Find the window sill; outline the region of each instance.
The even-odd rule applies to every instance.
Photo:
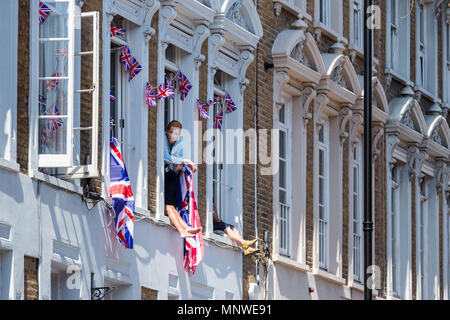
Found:
[[[311,271],[310,267],[307,265],[296,261],[290,258],[278,255],[279,254],[274,254],[273,258],[273,262],[276,263],[280,264],[293,269],[296,270],[307,273]]]
[[[303,17],[310,21],[312,20],[312,17],[308,14],[304,10],[297,6],[288,2],[287,0],[273,0],[274,5],[277,4],[281,5],[282,8],[291,13],[299,18],[303,18]]]
[[[335,284],[345,285],[346,281],[344,278],[337,276],[329,272],[325,271],[321,269],[318,269],[317,271],[313,273],[316,276],[332,282],[337,283]]]
[[[40,172],[32,170],[31,174],[31,178],[45,183],[51,186],[57,187],[57,188],[77,194],[81,196],[83,195],[83,188],[72,183],[52,176],[44,174]]]
[[[216,234],[213,232],[207,231],[204,235],[203,239],[214,244],[221,247],[224,245],[229,248],[242,252],[242,249],[238,246],[229,238],[225,235],[223,236]]]
[[[334,41],[343,43],[344,45],[348,45],[348,39],[344,37],[338,32],[331,28],[333,27],[328,26],[317,20],[315,20],[313,25],[314,31],[319,30],[320,34],[324,34],[331,38]]]
[[[414,88],[415,91],[419,91],[422,95],[427,97],[429,99],[434,102],[439,101],[441,100],[434,94],[427,90],[421,86],[420,85],[416,85]]]
[[[0,158],[0,168],[11,172],[16,173],[20,172],[20,168],[19,164],[13,161],[8,160]]]
[[[413,86],[413,82],[409,80],[392,69],[388,68],[386,69],[385,70],[385,75],[389,75],[393,78],[405,85]]]
[[[135,213],[144,217],[149,218],[150,218],[150,211],[146,209],[138,207],[135,207]]]

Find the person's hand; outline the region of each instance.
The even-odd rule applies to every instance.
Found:
[[[175,171],[178,172],[181,170],[182,170],[183,166],[183,164],[177,164],[175,167]]]
[[[192,160],[185,159],[184,162],[184,164],[188,165],[189,166],[190,166],[194,173],[197,172],[198,169],[197,168],[194,162],[190,161]]]

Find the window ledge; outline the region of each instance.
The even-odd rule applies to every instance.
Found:
[[[345,285],[346,281],[344,278],[337,276],[329,272],[325,271],[321,269],[319,269],[313,273],[314,275],[324,279],[341,285]]]
[[[290,258],[278,255],[279,254],[274,254],[273,258],[273,262],[276,263],[289,267],[293,269],[301,271],[306,273],[311,271],[310,267],[307,265],[296,261]]]
[[[386,70],[385,68],[385,74],[388,75],[405,85],[413,86],[413,82],[409,80],[405,77],[401,75],[396,71],[392,70],[394,69],[387,68]]]
[[[135,213],[136,213],[144,217],[150,217],[150,211],[146,209],[138,207],[135,207]]]
[[[312,20],[312,17],[305,11],[299,7],[295,5],[290,3],[286,0],[273,0],[273,3],[276,4],[276,3],[280,4],[282,8],[300,18],[304,17],[305,18],[310,21]]]
[[[0,168],[7,170],[11,172],[16,173],[20,172],[20,168],[19,164],[13,161],[8,160],[0,158]]]
[[[330,27],[317,20],[315,20],[313,26],[313,27],[316,32],[317,28],[322,33],[326,35],[336,42],[341,42],[345,45],[348,45],[348,41],[347,38],[343,37],[343,35],[338,32]]]
[[[437,102],[435,101],[440,101],[440,100],[437,96],[426,89],[419,85],[416,85],[414,88],[415,90],[420,92],[420,93],[428,98],[432,101]]]
[[[31,173],[31,178],[34,179],[41,181],[51,186],[57,187],[57,188],[74,193],[79,195],[83,195],[83,191],[82,187],[78,186],[73,183],[64,180],[48,175],[33,170]]]
[[[224,236],[219,235],[214,233],[214,232],[207,231],[204,235],[203,239],[216,245],[219,246],[223,247],[223,245],[232,249],[242,252],[242,249],[234,243],[231,239],[224,235]]]

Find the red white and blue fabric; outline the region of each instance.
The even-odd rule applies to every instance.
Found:
[[[197,98],[197,107],[199,108],[200,116],[205,119],[209,119],[209,115],[207,111],[207,106],[206,104],[202,104]]]
[[[128,46],[123,46],[121,49],[121,53],[120,60],[122,64],[124,70],[130,70],[132,63],[132,61],[133,57],[132,57]]]
[[[119,242],[126,248],[133,249],[134,214],[135,202],[129,179],[120,148],[118,140],[111,136],[110,145],[111,154],[110,165],[110,194],[115,214],[115,222],[116,236]]]
[[[237,109],[237,108],[235,104],[231,98],[229,94],[226,94],[225,101],[225,103],[227,107],[227,113],[230,113]]]
[[[38,168],[39,171],[44,174],[48,174],[46,170],[44,169],[46,168]]]
[[[110,93],[110,102],[114,102],[118,100],[117,99],[113,94],[111,90]]]
[[[180,90],[180,97],[183,102],[184,100],[190,91],[192,87],[191,83],[188,78],[184,74],[179,71],[178,73],[178,77]]]
[[[41,2],[39,2],[39,22],[42,23],[45,21],[52,11],[45,3]]]
[[[131,81],[135,76],[143,70],[142,66],[139,63],[135,58],[136,57],[132,57],[132,62],[130,68],[129,80]]]
[[[42,129],[44,129],[41,134],[41,141],[42,145],[46,145],[48,144],[48,140],[46,131],[45,130],[44,132],[45,128]]]
[[[187,225],[191,226],[193,228],[201,228],[201,223],[196,202],[194,191],[194,187],[193,172],[189,166],[184,165],[180,177],[180,183],[177,192],[177,204],[179,213]],[[185,256],[184,266],[185,270],[194,274],[196,269],[204,258],[204,244],[202,234],[202,232],[198,232],[194,237],[189,238],[185,238],[184,252]]]
[[[221,129],[222,127],[223,113],[223,109],[221,109],[219,113],[216,115],[215,120],[214,127],[217,129]]]
[[[165,82],[160,85],[157,89],[157,93],[156,98],[159,100],[172,97],[174,96],[174,93],[173,86],[168,85],[165,80]]]
[[[50,92],[54,89],[59,86],[59,80],[57,79],[53,79],[51,80],[47,80],[47,84],[46,86],[49,92]],[[53,74],[52,77],[60,77],[60,74],[57,72]]]
[[[110,130],[112,130],[112,127],[115,126],[114,122],[116,121],[114,119],[110,117]]]
[[[126,34],[126,30],[124,29],[123,29],[116,27],[111,26],[111,37],[115,36],[120,35]]]
[[[64,46],[62,47],[61,48],[56,50],[56,56],[61,56],[65,58],[69,57],[68,56],[68,51],[67,47]]]
[[[51,119],[47,119],[47,129],[54,132],[55,131],[64,124],[64,121],[60,118],[49,118]],[[59,116],[60,114],[55,104],[50,109],[43,113],[45,114],[42,115],[51,116]]]
[[[157,106],[156,100],[153,89],[147,81],[146,86],[146,102],[148,107],[153,107]]]

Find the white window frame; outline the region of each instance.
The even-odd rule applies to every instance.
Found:
[[[362,0],[352,0],[352,13],[353,31],[352,40],[353,38],[353,43],[357,48],[362,49],[363,47],[363,26],[364,16],[362,6]]]
[[[17,89],[17,70],[18,56],[17,52],[18,48],[18,1],[8,1],[7,7],[3,7],[5,15],[8,15],[8,19],[4,22],[9,22],[8,29],[3,32],[8,32],[9,42],[7,48],[3,48],[8,59],[3,60],[9,65],[9,69],[3,71],[4,72],[3,78],[9,83],[10,87],[4,87],[5,91],[8,95],[7,97],[3,96],[2,99],[7,109],[0,110],[4,117],[0,117],[6,120],[3,124],[3,135],[2,139],[5,139],[5,153],[0,154],[0,166],[7,169],[18,172],[20,169],[17,163]]]
[[[362,161],[362,143],[358,143],[354,146],[353,153],[353,187],[352,198],[353,202],[352,223],[352,240],[353,274],[353,278],[355,281],[362,282],[363,270],[363,256],[362,254],[363,250],[362,241],[362,223],[363,197],[362,180],[363,176],[362,169],[363,164]]]
[[[398,273],[399,258],[398,254],[399,246],[398,238],[399,234],[399,218],[400,210],[399,212],[400,198],[400,168],[396,165],[391,171],[391,211],[390,213],[391,217],[390,221],[391,221],[390,229],[391,249],[391,287],[393,296],[398,296],[399,286],[399,271]]]
[[[330,0],[319,0],[319,21],[328,27],[331,27],[331,18],[330,9],[331,5]]]
[[[423,4],[419,2],[418,5],[418,28],[417,32],[418,36],[417,35],[418,43],[418,65],[419,63],[418,69],[419,73],[418,78],[420,86],[425,87],[426,75],[427,75],[426,58],[426,51],[425,28],[426,24],[425,19],[425,8]]]
[[[29,153],[30,157],[29,172],[32,176],[40,168],[61,168],[58,172],[59,177],[71,179],[93,177],[98,176],[98,131],[99,93],[100,89],[99,80],[99,63],[100,59],[99,40],[99,12],[81,12],[80,8],[75,5],[75,0],[49,0],[45,3],[68,3],[68,37],[43,39],[39,38],[39,22],[37,14],[31,14],[30,24],[31,50],[31,59],[30,63],[31,75],[38,75],[30,80],[30,94],[34,98],[30,98],[30,144]],[[38,154],[40,139],[38,134],[39,120],[43,118],[38,111],[39,100],[38,95],[40,81],[53,79],[67,80],[67,116],[55,116],[67,119],[66,154]],[[39,53],[39,42],[63,40],[68,41],[68,73],[66,77],[39,77]],[[93,57],[93,82],[91,88],[75,89],[75,56],[84,56],[89,55]],[[74,130],[91,130],[91,165],[74,165],[74,150],[80,146],[74,145]],[[81,106],[74,105],[81,99],[75,98],[75,94],[85,94],[92,93],[92,123],[90,127],[80,127],[74,128],[74,114],[76,110],[80,114]],[[75,44],[75,29],[81,29],[81,22],[82,18],[92,18],[92,32],[93,46],[92,50],[87,52],[77,52],[77,44]],[[40,3],[32,1],[30,5],[31,12],[38,12]]]
[[[398,36],[399,32],[398,13],[398,3],[396,3],[396,0],[389,0],[391,5],[390,10],[391,10],[390,19],[390,25],[389,29],[390,35],[390,43],[391,49],[390,53],[391,57],[391,61],[392,69],[396,71],[398,71],[399,67],[398,66]],[[392,5],[395,3],[395,4],[394,8]]]
[[[328,118],[323,115],[322,116],[323,123],[318,133],[318,151],[319,155],[318,162],[319,167],[318,174],[319,197],[318,206],[318,226],[319,230],[318,235],[318,242],[319,268],[326,270],[328,270],[329,266],[329,191],[329,123]],[[323,175],[320,174],[320,155],[322,151],[324,160],[323,169]],[[323,181],[323,202],[322,204],[320,198],[321,178]],[[324,211],[323,219],[321,219],[320,212],[322,207]],[[323,130],[323,141],[320,140],[320,131]]]
[[[286,200],[284,204],[279,197],[280,220],[279,253],[288,257],[291,257],[292,253],[292,219],[291,214],[292,210],[291,189],[291,140],[290,138],[291,134],[291,127],[292,109],[289,104],[280,105],[279,115],[282,108],[284,108],[284,123],[278,117],[279,130],[283,132],[286,138],[285,145],[285,149],[286,155],[284,159],[279,155],[280,165],[283,160],[286,169],[285,174],[286,188],[279,187],[279,192],[282,191],[286,193]]]
[[[174,74],[174,89],[175,95],[173,99],[164,99],[164,117],[167,125],[171,120],[177,120],[181,121],[181,107],[179,99],[179,95],[177,83],[177,73],[181,68],[181,49],[176,46],[172,44],[168,44],[173,48],[175,55],[175,61],[169,60],[166,53],[165,60],[165,74],[167,75],[168,71]],[[165,115],[165,111],[168,106],[169,112],[169,119],[166,119]],[[167,51],[169,47],[165,50]]]
[[[420,280],[419,284],[418,299],[424,299],[426,290],[426,281],[425,276],[426,272],[425,251],[427,247],[426,242],[427,217],[428,205],[428,190],[429,188],[427,179],[424,177],[422,182],[420,182],[419,187],[419,193],[420,207],[418,208],[419,216],[417,220],[419,225],[418,227],[419,231],[418,236],[418,249],[419,253],[417,270],[418,277]]]

